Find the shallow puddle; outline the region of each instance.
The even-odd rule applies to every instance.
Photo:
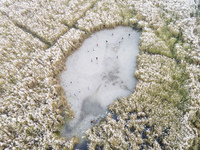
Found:
[[[66,65],[67,70],[62,73],[61,78],[61,84],[64,88],[66,93],[67,100],[75,114],[75,118],[67,123],[65,128],[62,133],[64,137],[70,138],[74,135],[78,137],[81,142],[84,135],[85,131],[100,121],[100,117],[106,116],[107,106],[113,103],[115,99],[122,97],[127,97],[133,92],[136,81],[134,77],[134,73],[136,69],[136,59],[139,52],[139,41],[140,33],[136,31],[129,27],[116,27],[115,29],[109,30],[104,30],[93,34],[87,39],[84,42],[80,48],[70,56],[67,58]]]

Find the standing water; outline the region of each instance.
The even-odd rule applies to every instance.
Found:
[[[66,93],[67,100],[75,114],[75,118],[68,122],[67,122],[66,126],[62,134],[68,139],[74,136],[78,137],[81,142],[86,130],[94,125],[99,122],[99,118],[105,116],[108,109],[108,105],[112,104],[115,99],[128,96],[133,92],[136,81],[134,77],[134,73],[136,69],[136,59],[139,52],[139,38],[141,34],[129,27],[116,27],[115,29],[109,30],[104,30],[93,34],[87,39],[84,42],[80,48],[70,56],[68,58],[66,62],[66,66],[67,70],[62,73],[61,78],[61,83]]]

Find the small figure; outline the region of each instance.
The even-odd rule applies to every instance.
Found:
[[[118,42],[121,43],[121,41]]]
[[[130,34],[129,35],[130,37]]]
[[[96,57],[96,60],[98,60],[98,57]]]
[[[88,89],[89,91],[89,87],[88,85]]]
[[[113,37],[113,32],[112,35]]]
[[[72,84],[72,81],[69,82]]]
[[[97,45],[98,47],[98,44]]]
[[[118,55],[116,58],[118,59]]]
[[[94,47],[93,50],[94,52]]]
[[[91,125],[96,125],[98,122],[99,121],[94,119],[90,121],[91,123]]]
[[[91,58],[91,62],[93,62],[93,60]]]
[[[123,36],[122,39],[123,41]]]
[[[108,42],[106,39],[106,44]]]

